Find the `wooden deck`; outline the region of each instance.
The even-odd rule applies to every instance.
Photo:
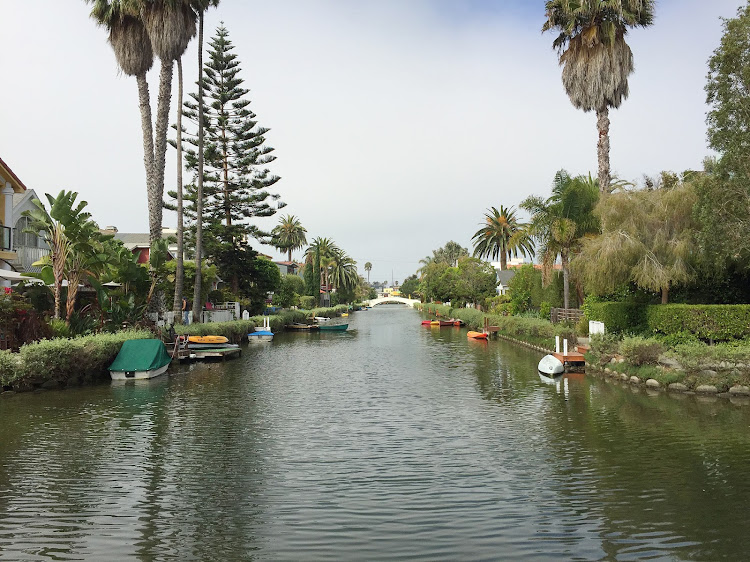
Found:
[[[584,355],[578,352],[570,351],[566,354],[554,352],[550,355],[552,355],[564,364],[569,363],[567,364],[580,363],[585,363]]]

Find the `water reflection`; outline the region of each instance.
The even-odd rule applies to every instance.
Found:
[[[465,328],[422,328],[418,313],[395,306],[353,314],[348,332],[337,334],[280,333],[269,345],[245,347],[241,358],[223,363],[182,365],[168,377],[86,389],[0,398],[0,559],[351,559],[632,559],[655,558],[694,559],[741,558],[749,545],[743,530],[747,525],[750,408],[747,400],[701,400],[690,396],[655,393],[576,375],[542,381],[536,369],[540,354],[500,341],[467,340]]]

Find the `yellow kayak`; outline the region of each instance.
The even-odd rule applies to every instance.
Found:
[[[192,343],[212,344],[227,343],[229,339],[223,336],[208,335],[210,336],[189,336],[188,341]]]

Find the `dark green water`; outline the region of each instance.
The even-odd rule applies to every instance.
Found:
[[[468,342],[464,330],[423,328],[418,313],[396,306],[384,306],[351,315],[349,333],[280,334],[272,344],[245,347],[239,360],[179,367],[157,380],[0,398],[0,560],[113,560],[548,560],[645,559],[692,560],[744,559],[750,549],[750,405],[745,401],[706,400],[646,393],[584,377],[564,379],[556,385],[543,384],[535,371],[540,354],[500,342]]]

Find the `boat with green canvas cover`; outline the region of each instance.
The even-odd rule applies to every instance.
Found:
[[[139,339],[125,341],[119,353],[109,368],[112,380],[130,380],[149,379],[163,374],[169,366],[171,359],[163,342],[158,339]]]

